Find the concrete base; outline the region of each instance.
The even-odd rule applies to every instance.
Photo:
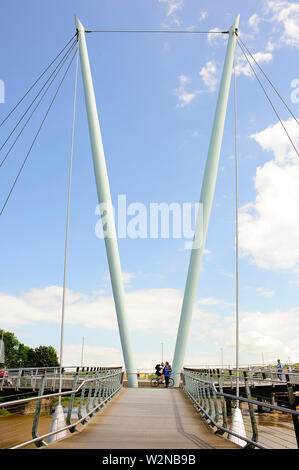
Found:
[[[58,430],[66,426],[66,420],[65,422],[63,407],[60,405],[58,405],[55,410],[52,421],[51,425],[50,432],[53,432]],[[48,437],[47,442],[48,444],[56,441],[60,439],[64,438],[68,436],[67,430],[63,431]]]
[[[241,408],[235,408],[232,413],[232,420],[230,428],[230,430],[234,432],[240,436],[246,437],[246,433],[243,421],[242,413],[240,409]],[[243,447],[247,444],[247,442],[241,439],[230,434],[229,433],[228,439],[233,442]]]

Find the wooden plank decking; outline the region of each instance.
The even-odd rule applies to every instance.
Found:
[[[215,435],[202,420],[182,390],[177,389],[129,388],[122,390],[118,396],[100,413],[91,420],[84,430],[70,437],[52,444],[43,449],[185,449],[227,449],[238,448],[235,444],[220,436]]]

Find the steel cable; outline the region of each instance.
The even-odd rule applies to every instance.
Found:
[[[298,157],[299,157],[299,153],[294,143],[280,117],[274,105],[273,104],[271,99],[265,89],[255,70],[252,65],[248,58],[248,57],[242,45],[238,39],[237,35],[238,44],[242,51],[254,75],[261,87],[273,110],[277,117],[286,134],[288,138]]]
[[[17,127],[40,93],[48,81],[52,78],[52,79],[50,83],[46,89],[38,103],[32,112],[24,125],[6,154],[0,163],[0,168],[6,160],[11,151],[21,135],[37,109],[54,81],[71,53],[74,48],[76,44],[77,43],[74,43],[70,50],[67,53],[62,60],[58,65],[59,66],[58,70],[55,75],[53,73],[57,70],[57,66],[44,85],[26,111],[6,141],[2,146],[0,149],[1,150],[14,131]],[[54,75],[54,79],[52,77]]]
[[[77,92],[78,72],[79,50],[77,47],[77,55],[75,75],[75,83],[74,90],[73,107],[72,130],[71,139],[70,162],[68,182],[67,210],[66,225],[65,250],[64,270],[63,283],[62,308],[61,328],[60,349],[60,366],[63,367],[63,352],[64,330],[64,314],[65,308],[66,286],[67,263],[68,251],[68,239],[69,229],[70,207],[71,181],[72,183],[72,170],[73,158],[74,138],[75,124],[76,106]],[[62,373],[60,368],[59,387],[59,392],[63,391],[62,390]],[[59,405],[61,405],[61,397],[59,397]],[[79,42],[78,45],[79,48]]]
[[[50,104],[35,136],[24,160],[16,177],[7,197],[2,207],[0,212],[0,216],[2,216],[4,210],[12,193],[20,175],[24,167],[33,147],[42,128],[45,121],[54,102],[63,82],[72,63],[77,53],[77,50],[74,55],[73,55],[69,64],[60,82],[52,100]]]
[[[77,34],[76,34],[72,36],[72,37],[68,42],[53,60],[31,86],[23,96],[12,109],[5,118],[1,121],[0,126],[1,127],[6,121],[9,117],[19,105],[25,98],[30,92],[42,77],[53,64],[62,53],[67,47]]]
[[[264,76],[270,85],[283,103],[294,119],[297,123],[299,126],[299,122],[298,120],[295,116],[291,109],[290,109],[288,105],[276,88],[273,83],[264,71],[257,61],[254,56],[250,51],[245,44],[241,39],[239,35],[238,34],[237,38],[242,44],[250,56],[253,60]]]
[[[22,115],[21,117],[2,145],[1,144],[0,151],[1,151],[15,131],[26,115],[38,97],[49,81],[55,73],[58,68],[61,69],[60,65],[63,64],[74,48],[77,41],[74,41],[74,42],[70,47],[66,53],[55,68],[46,81],[35,97]],[[7,154],[3,160],[2,161],[0,165],[1,166],[6,159],[8,155],[9,154]],[[8,153],[10,152],[11,149],[10,149]],[[24,129],[22,129],[21,134],[23,130]]]
[[[230,32],[228,31],[217,31],[213,30],[209,31],[203,31],[181,30],[85,30],[85,33],[150,33],[181,34],[227,34]]]

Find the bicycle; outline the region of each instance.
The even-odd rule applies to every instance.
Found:
[[[164,377],[161,381],[161,378],[157,376],[151,379],[151,386],[154,387],[164,386],[165,388],[165,379]],[[174,385],[174,381],[170,376],[169,381],[168,388],[172,388]]]

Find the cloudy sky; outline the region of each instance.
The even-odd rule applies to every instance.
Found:
[[[220,34],[188,35],[91,33],[87,38],[113,203],[116,208],[119,195],[126,195],[127,206],[137,203],[149,212],[150,203],[198,203],[225,52],[227,36]],[[236,57],[239,169],[240,299],[240,364],[299,360],[299,163],[297,155],[238,46]],[[74,14],[78,15],[87,29],[140,29],[226,31],[240,12],[239,35],[295,114],[299,118],[299,4],[284,0],[240,1],[156,0],[23,0],[2,0],[1,5],[1,84],[5,92],[0,109],[3,118],[75,32]],[[53,345],[59,353],[67,192],[75,69],[73,65],[1,218],[0,328],[14,332],[20,341],[30,346]],[[99,217],[81,78],[79,74],[73,170],[65,324],[65,365],[80,365],[82,337],[84,337],[84,365],[117,365],[123,362],[104,243],[97,235]],[[235,294],[234,111],[232,89],[229,101],[214,201],[185,361],[185,365],[220,365],[222,350],[225,364],[235,364]],[[160,360],[163,342],[164,359],[172,361],[190,253],[185,247],[183,238],[144,237],[137,233],[135,238],[123,237],[118,242],[136,367],[150,369]],[[3,204],[45,111],[45,107],[34,118],[1,168],[0,200]],[[299,147],[299,127],[260,73],[261,78],[295,146]],[[22,114],[20,109],[0,128],[2,144]],[[132,224],[134,212],[127,211],[127,222]],[[1,151],[1,161],[5,154],[5,146]]]

